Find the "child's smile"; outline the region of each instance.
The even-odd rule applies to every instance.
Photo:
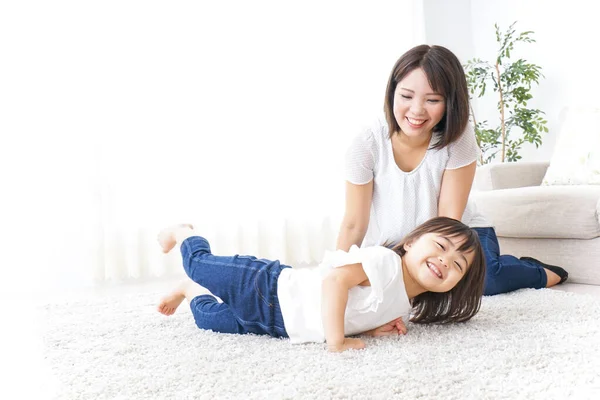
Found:
[[[403,264],[414,283],[424,291],[443,292],[451,290],[462,279],[473,259],[473,254],[468,252],[462,252],[458,250],[462,242],[460,237],[448,237],[433,233],[426,233],[412,243],[405,245],[406,253],[403,257]]]
[[[443,275],[442,271],[441,266],[436,265],[435,262],[427,261],[426,265],[432,273],[434,275],[440,279],[443,279]]]

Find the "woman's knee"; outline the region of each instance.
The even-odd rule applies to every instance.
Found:
[[[499,258],[495,257],[489,257],[486,252],[486,270],[484,288],[484,295],[493,295],[498,294],[503,292],[502,287],[500,280],[501,279],[500,274],[501,266]]]
[[[483,295],[488,296],[499,294],[504,292],[500,285],[495,280],[491,279],[487,279],[487,277],[486,276]]]

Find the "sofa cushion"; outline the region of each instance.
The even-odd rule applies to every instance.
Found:
[[[532,257],[553,265],[561,266],[568,271],[569,275],[567,283],[575,283],[596,285],[600,285],[600,265],[597,260],[600,260],[600,238],[588,240],[566,239],[511,238],[507,237],[499,237],[500,248],[503,254],[510,254],[517,257],[526,256]]]
[[[586,108],[576,107],[566,109],[565,118],[560,129],[549,167],[543,180],[543,185],[568,185],[591,184],[600,185],[600,108]]]
[[[518,238],[550,238],[573,239],[589,239],[600,237],[600,186],[592,185],[562,186],[543,186],[472,192],[472,198],[480,212],[494,225],[498,236]]]
[[[473,185],[473,190],[493,190],[533,186],[540,186],[548,168],[550,162],[507,162],[505,163],[488,164],[477,167],[475,178]]]

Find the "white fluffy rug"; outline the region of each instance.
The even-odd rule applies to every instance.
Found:
[[[245,398],[268,399],[290,398],[419,399],[591,399],[600,392],[600,302],[595,297],[545,289],[541,290],[525,290],[484,299],[480,313],[469,323],[445,326],[420,326],[409,324],[407,336],[367,340],[366,350],[334,354],[327,353],[322,344],[292,345],[287,341],[262,336],[218,334],[197,329],[186,301],[173,317],[165,317],[154,311],[159,294],[124,295],[77,302],[46,305],[43,310],[46,320],[44,336],[45,357],[58,384],[58,399],[196,399]]]

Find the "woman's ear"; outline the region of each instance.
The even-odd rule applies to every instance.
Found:
[[[408,242],[410,243],[405,243],[403,246],[404,250],[407,251],[409,250],[412,245],[412,243]]]

